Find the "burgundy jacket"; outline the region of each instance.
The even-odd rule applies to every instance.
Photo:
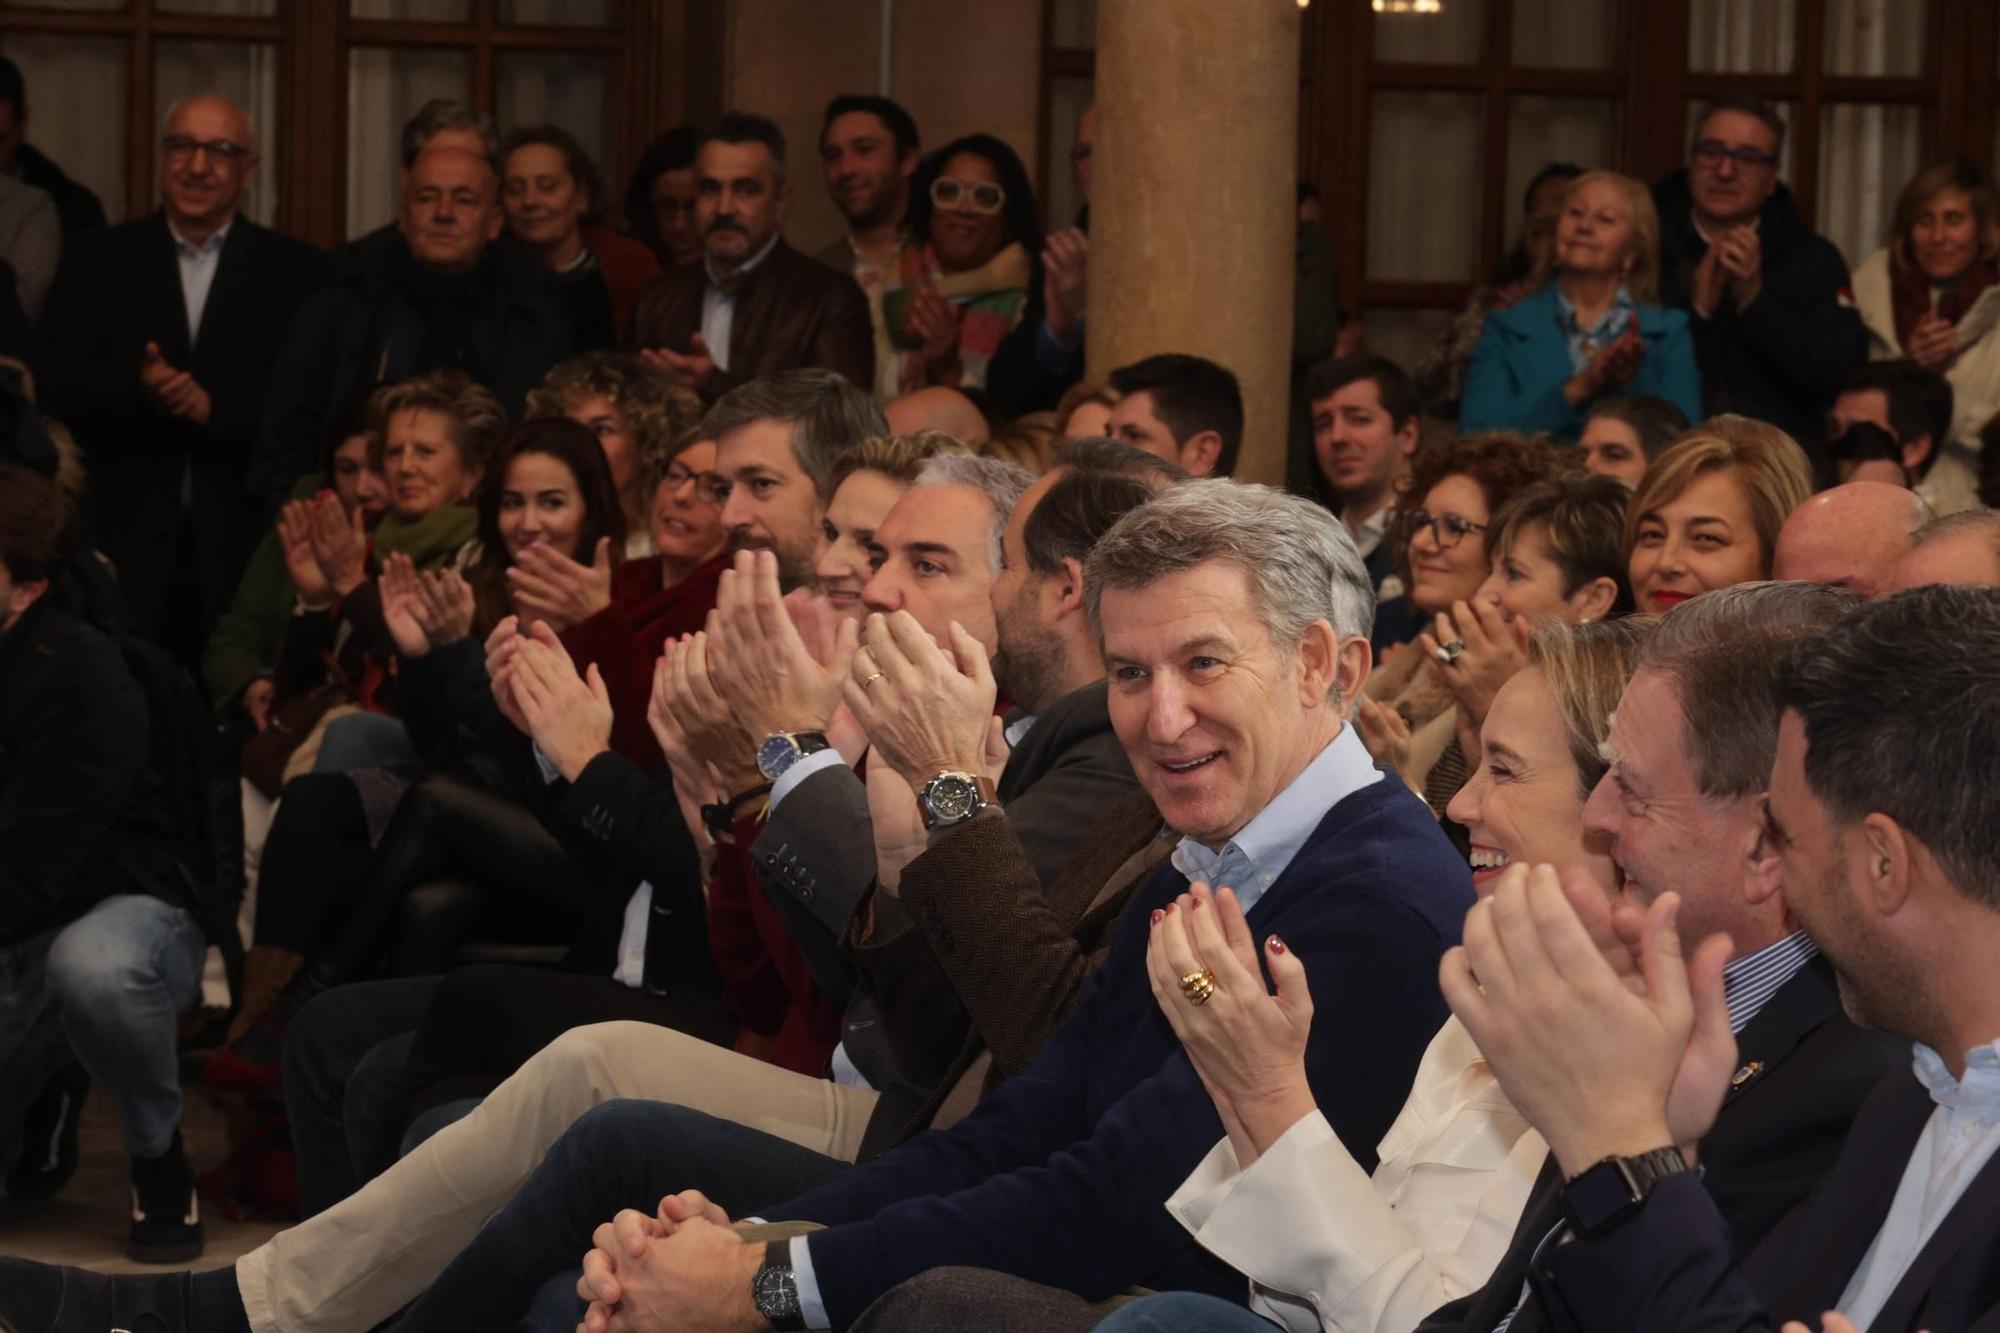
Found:
[[[699,386],[699,396],[708,403],[743,383],[786,370],[811,367],[834,370],[865,390],[874,383],[874,342],[868,300],[854,279],[794,250],[780,237],[764,260],[748,274],[737,294],[729,350],[729,371],[718,368]],[[706,267],[698,261],[673,268],[643,291],[632,309],[630,343],[633,349],[660,348],[686,353],[701,326]]]

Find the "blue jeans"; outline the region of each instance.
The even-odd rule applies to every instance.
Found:
[[[1148,1296],[1123,1306],[1098,1325],[1095,1333],[1268,1333],[1277,1326],[1245,1308],[1206,1294],[1175,1292]]]
[[[379,714],[363,712],[343,716],[328,724],[312,768],[313,773],[343,773],[364,768],[382,768],[408,775],[420,772],[424,764],[404,725],[398,719]]]
[[[74,922],[0,949],[0,1164],[12,1163],[18,1153],[21,1117],[50,1077],[73,1056],[119,1104],[126,1149],[135,1158],[156,1158],[170,1147],[183,1110],[177,1058],[177,1023],[198,995],[205,944],[203,932],[189,912],[143,894],[107,897]]]
[[[666,1193],[697,1188],[734,1216],[751,1216],[832,1180],[850,1165],[756,1130],[672,1104],[618,1099],[594,1107],[571,1125],[516,1193],[394,1326],[396,1333],[511,1328],[534,1308],[552,1276],[573,1272],[590,1247],[594,1229],[624,1207],[653,1211]],[[573,1303],[566,1316],[572,1328],[576,1317]]]

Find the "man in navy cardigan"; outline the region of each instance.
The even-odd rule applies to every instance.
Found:
[[[1197,880],[1236,888],[1259,935],[1279,934],[1316,977],[1308,1068],[1316,1098],[1355,1157],[1368,1167],[1445,1012],[1435,973],[1473,899],[1467,870],[1420,801],[1374,766],[1344,717],[1368,676],[1372,589],[1345,529],[1317,505],[1264,488],[1210,481],[1185,483],[1126,515],[1100,542],[1086,565],[1086,601],[1110,671],[1108,710],[1137,775],[1181,841],[1170,862],[1136,892],[1106,961],[1036,1062],[953,1128],[924,1134],[867,1166],[851,1167],[757,1130],[660,1103],[611,1102],[577,1120],[512,1200],[397,1324],[400,1331],[511,1326],[547,1279],[584,1258],[592,1327],[703,1329],[845,1326],[888,1287],[938,1264],[987,1266],[1100,1299],[1139,1284],[1243,1297],[1244,1279],[1199,1249],[1163,1209],[1165,1198],[1223,1132],[1211,1102],[1151,995],[1143,964],[1150,916]],[[737,1213],[824,1227],[768,1246],[727,1225]],[[186,1328],[231,1327],[206,1317],[200,1275]]]
[[[1102,541],[1087,564],[1087,593],[1111,674],[1111,718],[1142,782],[1183,840],[1172,861],[1139,891],[1106,962],[1038,1061],[953,1129],[925,1134],[866,1167],[846,1168],[766,1135],[675,1109],[614,1102],[579,1120],[519,1193],[398,1326],[405,1330],[482,1325],[516,1318],[539,1281],[569,1264],[613,1211],[692,1186],[706,1197],[668,1201],[663,1219],[626,1214],[600,1230],[584,1274],[601,1316],[619,1313],[636,1328],[843,1327],[889,1286],[935,1265],[984,1265],[1101,1299],[1135,1285],[1197,1289],[1241,1299],[1243,1279],[1193,1244],[1162,1207],[1168,1194],[1223,1132],[1211,1103],[1150,994],[1143,965],[1149,916],[1196,880],[1229,884],[1245,897],[1255,931],[1280,934],[1317,979],[1308,1074],[1337,1131],[1364,1166],[1399,1108],[1422,1051],[1444,1016],[1434,971],[1472,900],[1467,872],[1420,801],[1373,767],[1344,716],[1369,672],[1370,585],[1345,531],[1318,506],[1273,491],[1218,481],[1182,484],[1127,516]],[[766,1248],[716,1223],[743,1209],[825,1228]],[[779,1205],[787,1179],[808,1192]]]

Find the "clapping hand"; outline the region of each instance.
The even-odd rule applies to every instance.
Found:
[[[1077,228],[1067,228],[1052,232],[1047,236],[1043,253],[1045,320],[1051,335],[1066,345],[1070,343],[1085,312],[1089,245],[1088,234]]]
[[[681,387],[692,392],[699,392],[701,385],[716,371],[715,363],[702,335],[697,332],[691,336],[690,349],[687,353],[677,353],[665,348],[642,349],[640,354],[642,359],[657,369],[664,372]]]
[[[723,704],[734,714],[755,745],[765,737],[778,732],[826,731],[841,700],[841,681],[858,639],[854,622],[845,619],[830,627],[818,621],[806,599],[787,599],[780,591],[776,554],[768,551],[739,552],[733,568],[721,574],[715,609],[708,620],[710,675]],[[820,642],[817,655],[795,621],[794,610]]]
[[[1726,936],[1710,937],[1685,961],[1676,929],[1679,896],[1664,893],[1650,905],[1638,930],[1636,982],[1608,960],[1576,905],[1602,892],[1579,871],[1561,878],[1552,867],[1515,865],[1465,918],[1464,943],[1446,953],[1439,977],[1446,998],[1487,1059],[1511,1101],[1544,1136],[1565,1173],[1575,1175],[1609,1156],[1631,1156],[1701,1137],[1726,1094],[1735,1049],[1723,996],[1722,971],[1732,948]]]
[[[1475,737],[1500,687],[1527,663],[1530,631],[1525,617],[1508,615],[1498,605],[1483,599],[1473,605],[1461,599],[1435,617],[1435,633],[1420,632],[1419,643],[1424,652],[1442,665],[1443,675],[1459,706],[1461,731],[1469,728]],[[1446,654],[1444,644],[1462,644],[1458,652]],[[1477,751],[1467,750],[1468,758]]]
[[[1715,241],[1710,252],[1716,256],[1731,295],[1739,311],[1752,304],[1761,292],[1762,276],[1761,236],[1756,229],[1745,223],[1731,228]]]
[[[906,335],[921,342],[922,355],[930,370],[932,383],[955,383],[959,366],[959,339],[963,310],[928,286],[913,292],[903,323]]]
[[[314,559],[334,596],[345,598],[365,581],[368,544],[365,510],[357,505],[351,516],[331,491],[322,491],[310,507],[307,536]]]
[[[754,763],[757,741],[717,691],[710,662],[711,640],[705,631],[666,645],[654,675],[657,706],[668,714],[679,729],[685,749],[698,766],[691,776],[710,773],[720,795],[726,797],[745,792],[761,783],[761,774]]]
[[[1379,767],[1395,774],[1414,789],[1410,774],[1412,739],[1409,725],[1395,708],[1364,695],[1357,702],[1354,719],[1364,745]]]
[[[590,566],[583,565],[548,543],[537,542],[523,549],[506,571],[510,602],[517,613],[528,623],[546,623],[560,633],[611,605],[612,572],[609,537],[599,538]]]
[[[323,608],[331,604],[334,594],[312,551],[311,536],[313,504],[306,500],[290,500],[282,506],[277,524],[277,530],[287,571],[302,602],[309,608]]]
[[[1235,892],[1226,887],[1214,892],[1199,882],[1166,909],[1154,911],[1146,959],[1150,989],[1212,1097],[1236,1152],[1239,1166],[1246,1167],[1315,1106],[1304,1065],[1313,1004],[1303,965],[1274,934],[1266,940],[1265,954],[1277,990],[1267,992],[1252,934]],[[1212,974],[1213,989],[1206,1001],[1195,1004],[1182,982],[1205,972]]]
[[[530,729],[516,701],[513,683],[513,663],[523,641],[518,618],[512,615],[503,618],[489,635],[485,643],[485,666],[493,696],[499,709],[508,722],[525,736]]]
[[[597,665],[591,662],[582,678],[554,632],[539,622],[521,640],[511,666],[514,699],[538,749],[566,780],[573,781],[593,758],[608,750],[614,711]]]
[[[1932,312],[1927,312],[1917,322],[1912,330],[1906,352],[1910,359],[1926,369],[1942,373],[1957,355],[1957,327]]]
[[[385,623],[400,652],[405,657],[421,657],[433,649],[470,636],[476,603],[470,587],[456,570],[418,572],[408,554],[393,553],[384,560],[380,584]]]
[[[148,341],[142,354],[140,372],[142,385],[161,408],[171,415],[205,425],[211,420],[212,404],[210,394],[189,372],[176,369],[166,361],[157,343]]]
[[[997,691],[985,647],[955,621],[949,628],[951,651],[948,655],[908,612],[869,615],[860,649],[853,654],[843,698],[869,738],[873,760],[889,764],[914,792],[942,772],[987,773]]]

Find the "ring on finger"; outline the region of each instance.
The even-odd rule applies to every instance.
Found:
[[[1212,970],[1203,968],[1184,975],[1179,980],[1180,987],[1185,997],[1197,1007],[1206,1003],[1216,991],[1215,976]]]
[[[861,688],[865,691],[870,688],[875,681],[884,678],[885,673],[877,671],[869,675],[860,682]]]
[[[1440,662],[1448,666],[1454,663],[1466,650],[1466,645],[1462,639],[1454,639],[1440,646],[1436,651],[1435,655]]]

